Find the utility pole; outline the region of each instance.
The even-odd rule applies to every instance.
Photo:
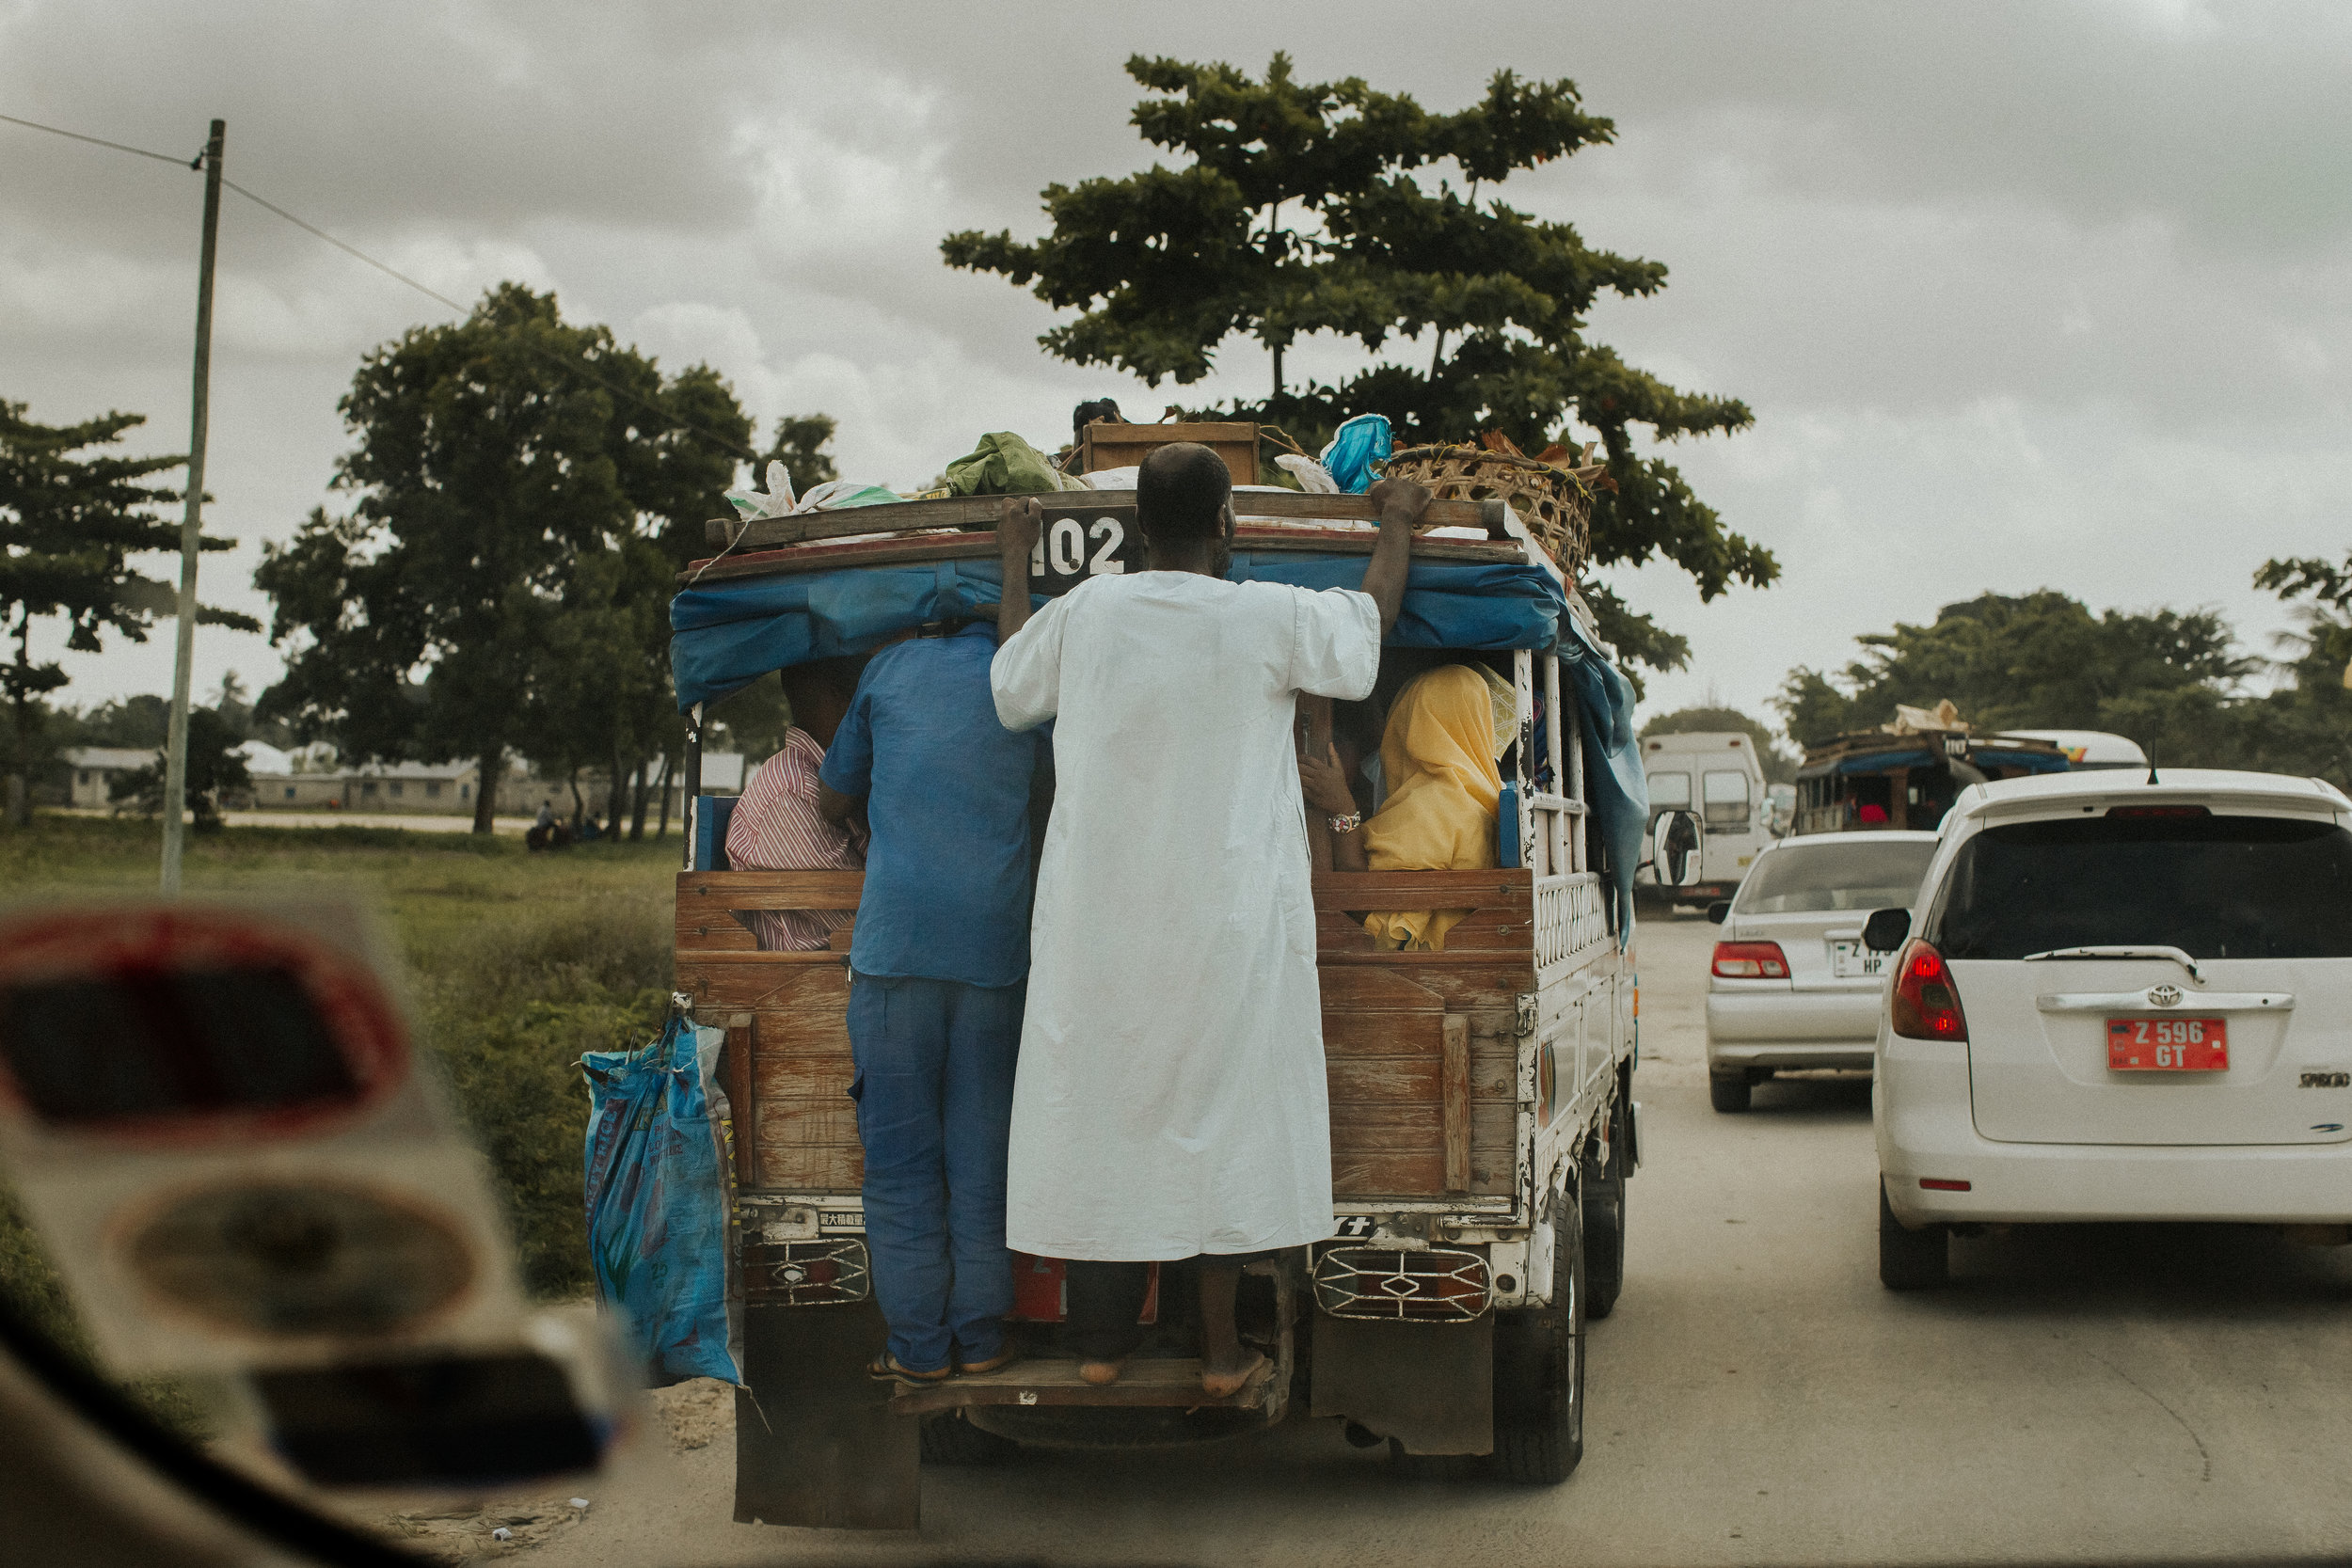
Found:
[[[161,891],[166,897],[178,895],[183,847],[188,732],[201,513],[208,423],[209,367],[225,121],[212,119],[204,157],[206,171],[193,380],[192,420],[184,510],[181,534],[181,576],[178,594],[174,680],[167,736]]]

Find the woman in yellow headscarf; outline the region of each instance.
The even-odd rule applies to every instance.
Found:
[[[1456,665],[1434,668],[1407,684],[1391,706],[1380,752],[1387,800],[1368,821],[1352,821],[1353,810],[1336,810],[1345,793],[1344,776],[1334,761],[1301,766],[1309,800],[1330,812],[1336,870],[1458,870],[1494,867],[1501,784],[1498,761],[1516,733],[1516,703],[1511,686],[1483,665]],[[1427,910],[1369,914],[1364,924],[1378,944],[1389,949],[1443,950],[1445,932],[1469,911]]]

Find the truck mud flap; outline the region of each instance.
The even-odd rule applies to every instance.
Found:
[[[1378,1435],[1393,1438],[1409,1453],[1483,1455],[1493,1451],[1493,1314],[1456,1323],[1388,1323],[1339,1318],[1316,1312],[1311,1329],[1311,1416],[1347,1418]]]
[[[870,1301],[817,1307],[748,1308],[744,1323],[744,1374],[750,1386],[737,1392],[735,1522],[845,1528],[912,1529],[919,1527],[920,1469],[918,1419],[890,1411],[895,1386],[872,1381],[864,1369],[887,1334],[879,1308]]]

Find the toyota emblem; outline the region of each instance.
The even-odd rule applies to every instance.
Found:
[[[2181,1002],[2183,994],[2178,987],[2169,984],[2160,984],[2150,988],[2145,996],[2151,1006],[2169,1007],[2176,1006]]]

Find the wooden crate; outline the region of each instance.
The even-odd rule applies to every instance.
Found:
[[[1139,464],[1150,451],[1161,446],[1178,442],[1194,442],[1210,447],[1224,460],[1236,485],[1259,483],[1258,426],[1247,422],[1126,424],[1104,421],[1085,426],[1082,436],[1081,472],[1089,472]]]

